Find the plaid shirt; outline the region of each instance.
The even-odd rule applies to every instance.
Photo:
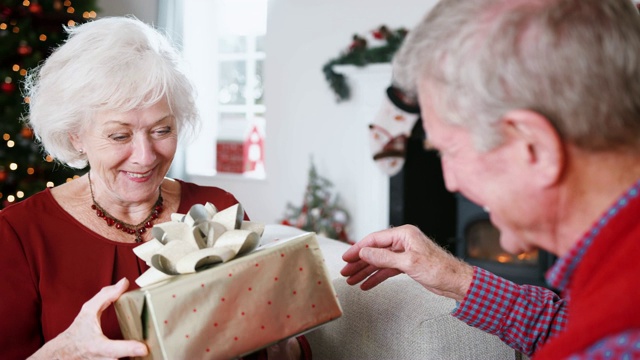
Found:
[[[547,274],[547,281],[552,287],[560,290],[563,295],[562,299],[552,291],[544,288],[528,285],[519,285],[499,277],[483,269],[475,267],[472,284],[464,300],[453,310],[452,315],[469,325],[495,335],[511,347],[531,357],[543,344],[563,330],[567,321],[567,307],[570,302],[570,282],[572,275],[599,232],[631,201],[639,201],[640,180],[613,205],[568,253],[557,261]],[[640,328],[605,337],[581,353],[572,355],[569,359],[640,359]]]

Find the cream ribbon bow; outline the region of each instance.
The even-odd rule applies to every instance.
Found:
[[[193,273],[205,267],[218,263],[225,262],[251,251],[257,247],[264,230],[264,224],[248,221],[243,221],[244,211],[241,205],[237,204],[218,212],[215,206],[210,203],[193,205],[187,214],[179,214],[175,213],[171,215],[172,221],[154,225],[151,231],[153,239],[133,249],[136,255],[151,267],[134,281],[141,287],[147,286],[168,279],[175,275]]]

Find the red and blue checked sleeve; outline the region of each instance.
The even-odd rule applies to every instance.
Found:
[[[530,356],[535,352],[537,348],[563,329],[567,321],[566,302],[551,290],[541,287],[526,285],[518,285],[475,266],[472,284],[464,300],[453,310],[452,315],[469,325],[498,336],[501,340],[514,349]]]

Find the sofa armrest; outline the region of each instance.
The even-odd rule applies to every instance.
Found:
[[[358,286],[348,286],[343,278],[335,278],[334,285],[344,313],[342,317],[307,334],[315,360],[330,359],[457,359],[505,359],[512,360],[516,359],[516,352],[501,342],[499,338],[469,326],[451,316],[450,312],[455,306],[456,301],[433,294],[405,275],[399,275],[368,291],[361,291]]]

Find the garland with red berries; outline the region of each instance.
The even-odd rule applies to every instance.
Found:
[[[350,96],[350,89],[344,75],[335,72],[333,68],[336,65],[353,65],[362,67],[372,63],[386,63],[391,62],[393,56],[400,46],[408,31],[403,28],[392,30],[383,25],[372,32],[373,38],[384,41],[382,46],[369,47],[366,38],[354,33],[350,46],[336,58],[332,59],[324,65],[322,69],[326,79],[330,87],[336,95],[337,102],[348,100]]]

